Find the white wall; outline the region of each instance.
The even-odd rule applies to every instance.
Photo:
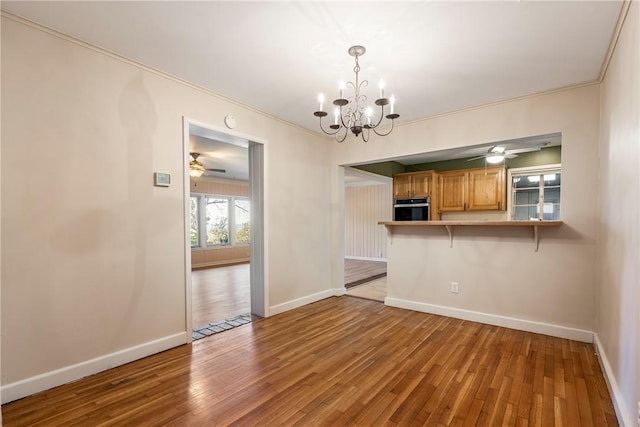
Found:
[[[624,418],[626,426],[637,425],[637,404],[640,400],[640,165],[640,41],[640,15],[638,2],[632,2],[602,86],[601,99],[601,141],[600,154],[601,162],[600,181],[599,268],[597,287],[597,316],[596,329],[602,358],[609,373],[610,382],[617,396],[618,409]]]
[[[593,331],[595,316],[595,278],[597,226],[598,221],[595,197],[598,186],[598,156],[599,85],[588,85],[583,87],[496,104],[398,126],[388,138],[374,138],[365,145],[351,138],[344,143],[333,145],[332,166],[334,197],[339,193],[339,165],[359,163],[398,156],[558,132],[562,133],[562,165],[563,169],[562,216],[565,224],[558,229],[541,230],[540,251],[535,253],[531,229],[455,229],[453,248],[449,248],[449,242],[445,228],[413,228],[395,233],[388,247],[388,297],[412,303],[415,308],[427,308],[432,305],[508,317],[529,322],[545,323],[577,331]],[[460,294],[454,296],[449,290],[451,281],[460,282]],[[341,210],[335,209],[336,223],[340,223]],[[336,233],[336,251],[343,245]]]
[[[268,306],[281,305],[298,299],[330,292],[330,243],[328,146],[324,138],[119,58],[3,15],[2,22],[2,306],[2,371],[3,399],[10,400],[72,378],[186,341],[185,300],[185,261],[183,135],[182,116],[221,127],[226,114],[234,114],[238,123],[236,131],[265,140],[266,243]],[[174,184],[169,188],[153,187],[153,171],[170,172]]]
[[[392,184],[378,184],[376,185],[354,185],[345,187],[345,237],[346,241],[345,256],[351,258],[377,260],[386,260],[387,252],[387,235],[385,230],[376,223],[380,221],[392,221]]]

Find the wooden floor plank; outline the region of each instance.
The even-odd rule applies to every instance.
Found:
[[[611,400],[592,345],[588,344],[384,306],[376,302],[347,297],[335,297],[267,318],[75,382],[2,406],[4,426],[61,426],[140,425],[156,426],[263,425],[310,426],[377,425],[480,426],[490,425],[533,426],[617,425]]]

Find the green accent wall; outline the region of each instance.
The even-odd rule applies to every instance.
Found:
[[[532,166],[537,166],[561,163],[561,146],[544,148],[539,151],[530,152],[518,154],[518,156],[512,159],[506,159],[505,163],[508,168],[516,168]],[[467,162],[467,159],[459,159],[410,165],[406,165],[405,172],[413,172],[430,170],[441,171],[446,171],[467,169],[471,168],[484,167],[486,161],[483,158]]]
[[[386,161],[384,162],[374,163],[362,165],[353,166],[354,168],[368,172],[384,176],[391,177],[396,174],[405,172],[405,166],[397,162],[393,161]]]
[[[354,168],[380,175],[390,177],[399,173],[433,170],[442,172],[447,171],[484,167],[486,162],[481,158],[471,161],[467,161],[467,159],[459,159],[418,164],[406,166],[394,161],[387,161],[375,163],[353,166]],[[507,168],[517,168],[533,166],[538,166],[561,163],[561,146],[545,148],[538,151],[523,153],[512,159],[506,159],[505,163]]]

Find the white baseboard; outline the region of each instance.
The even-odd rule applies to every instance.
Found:
[[[622,427],[629,427],[638,426],[637,422],[633,420],[633,415],[626,407],[623,396],[616,379],[601,342],[597,333],[594,333],[594,344],[600,365],[603,372],[610,393],[612,398],[618,421]]]
[[[341,296],[345,295],[347,291],[346,287],[341,287],[343,288],[334,288],[333,291],[333,295],[336,296]]]
[[[385,304],[390,306],[428,313],[440,315],[503,327],[548,335],[563,338],[589,343],[593,343],[593,332],[579,329],[533,321],[508,317],[444,306],[386,297]]]
[[[86,361],[32,377],[2,386],[1,391],[2,404],[16,400],[61,385],[66,384],[96,373],[122,365],[177,346],[187,343],[187,335],[185,331],[177,334],[169,336],[133,347],[102,356]]]
[[[385,262],[388,260],[385,258],[377,258],[367,257],[349,256],[345,256],[345,259],[359,260],[366,261],[378,261]]]
[[[315,302],[334,296],[336,290],[332,289],[328,289],[323,291],[303,297],[273,306],[270,307],[269,314],[274,315],[288,311]]]

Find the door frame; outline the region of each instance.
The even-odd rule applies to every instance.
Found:
[[[191,270],[191,249],[189,233],[190,227],[190,177],[189,172],[190,152],[189,148],[190,124],[211,131],[217,139],[223,142],[246,147],[249,153],[249,180],[251,211],[250,278],[251,312],[261,317],[267,317],[269,313],[268,309],[267,250],[266,235],[265,231],[266,215],[265,163],[267,140],[203,122],[183,116],[183,203],[184,239],[185,311],[187,338],[187,342],[192,342],[192,293]]]

